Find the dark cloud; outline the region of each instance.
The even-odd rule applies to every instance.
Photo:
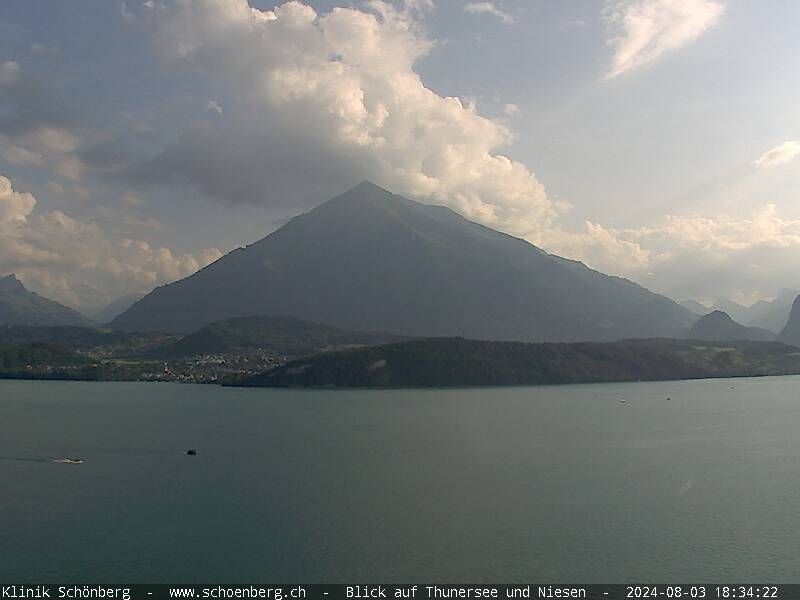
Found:
[[[363,160],[359,161],[344,149],[340,153],[320,152],[316,139],[277,123],[252,120],[240,117],[195,125],[182,134],[176,142],[167,146],[154,158],[136,163],[126,170],[124,177],[132,184],[152,184],[188,186],[223,202],[265,206],[306,208],[329,196],[331,190],[343,189],[376,171],[375,165]]]
[[[7,76],[0,80],[0,133],[13,137],[22,136],[42,126],[69,128],[76,126],[75,118],[64,102],[58,95],[16,63],[10,61],[0,65],[7,70]]]

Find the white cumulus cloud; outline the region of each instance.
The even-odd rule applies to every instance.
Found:
[[[463,10],[469,13],[476,14],[487,14],[495,17],[499,19],[504,23],[510,25],[515,23],[515,20],[513,16],[497,7],[496,3],[485,1],[479,2],[469,2],[463,6]]]
[[[15,191],[9,179],[0,174],[0,275],[15,272],[28,285],[40,293],[79,308],[99,308],[114,299],[128,293],[148,291],[157,285],[187,276],[220,257],[222,253],[213,247],[194,254],[177,254],[166,248],[155,248],[143,241],[126,239],[116,243],[95,223],[81,222],[58,210],[42,212],[36,210],[36,198],[29,193]]]
[[[787,141],[766,152],[756,160],[754,161],[754,165],[758,167],[765,168],[777,166],[792,161],[800,152],[800,142],[796,141]]]
[[[251,7],[246,0],[178,0],[173,11],[163,20],[159,40],[161,50],[173,63],[205,72],[210,79],[229,88],[239,100],[238,106],[225,107],[228,120],[216,130],[195,131],[148,165],[148,176],[167,181],[191,181],[213,195],[232,201],[267,202],[270,193],[281,192],[281,180],[308,181],[325,177],[353,184],[366,178],[405,195],[451,206],[468,217],[512,233],[529,236],[547,225],[564,207],[550,199],[531,169],[503,154],[501,149],[512,141],[512,132],[501,122],[480,115],[474,106],[456,97],[445,97],[428,88],[413,68],[433,45],[409,15],[418,2],[401,9],[380,0],[369,2],[364,9],[336,8],[324,14],[301,2],[289,1],[267,12]]]
[[[719,20],[724,10],[723,4],[715,0],[608,0],[605,11],[606,19],[612,36],[608,43],[614,50],[612,63],[605,77],[610,79],[629,71],[652,63],[667,52],[681,48],[692,42]]]
[[[6,224],[18,221],[24,221],[32,211],[36,203],[35,197],[28,193],[20,193],[13,190],[10,180],[3,176],[0,176],[0,225]]]
[[[588,222],[584,233],[551,232],[548,245],[553,250],[582,260],[594,268],[631,278],[657,291],[679,298],[713,299],[720,296],[757,298],[767,296],[783,288],[800,288],[800,274],[796,268],[800,261],[800,220],[783,217],[774,204],[768,204],[749,215],[736,217],[723,215],[668,215],[651,226],[628,229],[610,229]]]

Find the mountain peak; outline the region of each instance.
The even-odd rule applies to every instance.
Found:
[[[0,291],[12,292],[13,291],[27,291],[23,285],[17,277],[15,273],[12,273],[8,275],[0,278]]]
[[[714,303],[714,307],[718,308],[722,312],[728,312],[729,309],[737,310],[746,308],[745,306],[739,303],[728,298],[721,297]]]
[[[391,192],[367,180],[365,180],[341,194],[321,204],[309,214],[326,215],[338,214],[340,216],[360,223],[370,215],[393,213],[400,207],[419,207],[423,205]]]
[[[76,311],[26,289],[14,273],[0,278],[0,323],[4,324],[19,325],[46,326],[62,325],[71,326],[90,326],[92,322]]]
[[[465,219],[450,209],[415,202],[367,181],[299,216],[260,241],[229,254],[194,275],[153,291],[113,321],[111,326],[125,330],[191,332],[210,323],[235,317],[282,314],[353,331],[384,331],[414,336],[456,336],[499,340],[544,341],[607,340],[628,337],[683,337],[693,322],[689,311],[626,280],[605,276],[578,263],[549,255],[527,242]]]
[[[726,321],[734,321],[732,317],[726,312],[722,310],[714,310],[705,316],[715,320]]]
[[[357,185],[352,188],[344,193],[348,194],[352,192],[377,192],[392,195],[389,191],[368,180],[363,180]]]
[[[774,333],[766,330],[754,327],[746,327],[737,322],[726,312],[719,310],[715,310],[700,318],[692,328],[689,334],[690,339],[709,341],[742,341],[746,340],[759,341],[772,341],[775,337]]]
[[[347,202],[356,202],[360,203],[367,202],[375,203],[376,201],[381,202],[396,200],[400,199],[401,197],[367,180],[365,180],[351,188],[342,194],[328,201],[324,204]]]

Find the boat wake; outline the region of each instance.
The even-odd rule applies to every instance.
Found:
[[[33,462],[37,462],[44,463],[51,462],[51,459],[46,458],[28,457],[3,456],[2,456],[0,456],[0,461],[16,461]]]

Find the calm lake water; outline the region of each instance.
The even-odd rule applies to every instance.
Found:
[[[574,582],[797,581],[800,563],[800,377],[529,388],[432,391],[278,391],[161,384],[34,382],[0,381],[0,581],[97,582]],[[82,465],[54,464],[51,459],[68,456],[84,458]],[[184,455],[187,448],[197,448],[198,456]]]

